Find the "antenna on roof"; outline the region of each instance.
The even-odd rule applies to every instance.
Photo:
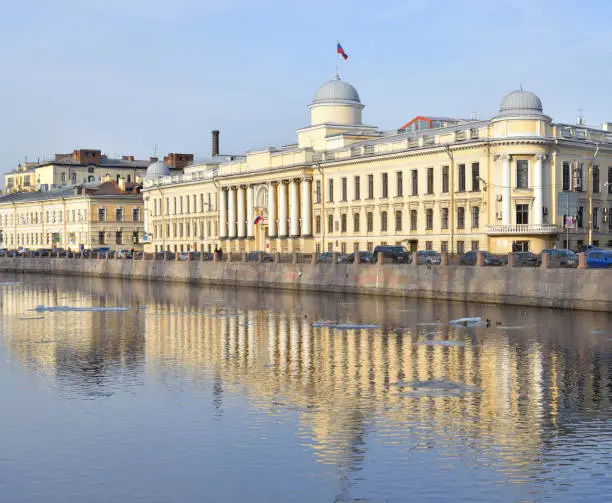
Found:
[[[469,116],[469,120],[475,121],[478,120],[478,112],[473,110],[471,110]]]
[[[521,92],[522,90],[523,92],[523,87],[521,82],[519,86]]]
[[[579,108],[578,111],[579,112],[578,116],[576,120],[576,124],[579,125],[586,125],[586,122],[583,115],[583,108]]]
[[[157,156],[158,146],[158,145],[156,142],[154,145],[153,151],[154,149],[154,155]]]

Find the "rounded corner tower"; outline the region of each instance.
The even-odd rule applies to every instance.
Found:
[[[357,90],[349,83],[340,79],[337,74],[335,78],[324,83],[316,92],[312,102],[309,107],[310,111],[310,125],[328,124],[351,125],[362,125],[362,110],[364,106],[361,102]]]

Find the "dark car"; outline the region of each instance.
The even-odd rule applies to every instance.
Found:
[[[482,251],[483,257],[483,264],[486,266],[500,266],[504,263],[501,259],[487,251]],[[460,256],[460,263],[463,265],[476,265],[478,251],[469,251]]]
[[[547,255],[552,263],[560,267],[566,267],[573,268],[578,266],[578,255],[571,250],[563,249],[545,249],[538,255],[538,265],[540,265],[542,261],[542,255]]]
[[[417,256],[418,264],[433,265],[440,265],[441,261],[441,256],[438,252],[431,250],[417,250]]]
[[[377,246],[374,250],[373,255],[375,257],[375,261],[378,256],[378,253],[382,253],[384,261],[391,261],[394,263],[411,263],[412,259],[411,253],[403,246]]]
[[[514,252],[515,262],[515,266],[520,267],[536,267],[538,264],[538,258],[536,254],[531,252]]]
[[[164,258],[164,254],[167,254],[167,259],[170,260],[175,260],[175,254],[174,252],[166,251],[167,252],[162,251],[160,252],[156,252],[155,255],[155,260],[163,260]]]
[[[269,263],[274,261],[274,259],[272,255],[268,253],[264,252],[256,251],[252,251],[254,252],[249,252],[247,256],[247,260],[250,262],[258,262],[258,258],[260,253],[262,256],[261,262],[267,262]]]
[[[586,257],[587,261],[587,266],[590,268],[607,268],[612,266],[612,252],[605,250],[593,250],[588,252]]]
[[[359,263],[371,263],[374,261],[372,253],[365,251],[359,251]],[[355,259],[355,253],[350,253],[352,254],[341,256],[338,262],[348,264],[354,263]]]

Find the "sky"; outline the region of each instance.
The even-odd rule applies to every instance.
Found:
[[[416,115],[441,115],[466,118],[474,111],[482,119],[494,116],[504,95],[520,86],[541,96],[545,112],[555,120],[574,123],[580,107],[588,124],[597,125],[612,118],[610,93],[612,78],[612,3],[608,0],[567,1],[563,0],[388,0],[381,2],[358,0],[216,0],[0,0],[0,172],[7,172],[26,159],[35,160],[80,148],[97,148],[110,155],[133,155],[142,159],[153,155],[156,144],[160,153],[194,153],[197,159],[211,155],[210,130],[220,129],[221,152],[225,154],[296,142],[295,130],[308,124],[308,106],[317,87],[334,76],[337,62],[341,77],[355,86],[364,104],[364,122],[386,130],[396,129]],[[335,54],[338,39],[350,57],[346,63]]]

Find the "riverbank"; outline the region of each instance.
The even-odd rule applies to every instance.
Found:
[[[548,268],[528,268],[469,266],[422,266],[395,264],[318,264],[141,260],[120,260],[65,258],[28,258],[6,257],[0,259],[0,271],[48,275],[71,275],[134,280],[178,282],[322,292],[399,296],[435,299],[587,310],[612,312],[612,271],[604,270]]]

